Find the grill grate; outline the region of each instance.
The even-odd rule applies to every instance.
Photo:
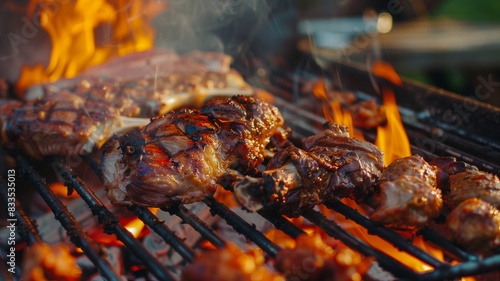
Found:
[[[500,265],[500,255],[480,259],[475,255],[465,252],[443,237],[428,229],[423,229],[418,233],[428,240],[440,246],[449,256],[461,261],[458,265],[451,266],[434,258],[391,230],[372,222],[355,210],[341,202],[326,204],[326,206],[350,219],[367,229],[370,234],[374,234],[388,241],[397,247],[435,268],[434,270],[424,273],[418,273],[393,258],[363,242],[317,211],[311,210],[303,212],[303,217],[322,229],[329,235],[340,240],[353,249],[367,256],[375,257],[380,266],[397,278],[413,280],[438,280],[449,279],[496,270]],[[72,174],[71,170],[58,158],[51,159],[68,187],[75,190],[87,203],[94,215],[98,217],[108,234],[115,234],[135,256],[141,260],[148,270],[160,280],[176,280],[120,223],[116,217],[108,210],[78,176]],[[66,230],[73,243],[81,248],[97,267],[100,273],[109,280],[120,280],[109,264],[102,256],[102,250],[86,234],[63,204],[48,187],[44,178],[20,155],[15,158],[20,168],[42,196]],[[210,209],[213,214],[221,217],[238,232],[260,247],[270,256],[275,256],[281,248],[268,239],[252,225],[213,198],[208,198],[203,201]],[[194,259],[194,250],[166,226],[159,218],[146,208],[131,206],[130,210],[177,251],[187,263]],[[194,228],[217,247],[223,247],[226,242],[218,234],[184,206],[181,205],[164,211],[178,216]],[[260,212],[261,216],[293,238],[305,232],[282,216],[269,212]],[[27,239],[29,243],[41,240],[35,227],[19,205],[16,214],[28,230]]]
[[[340,202],[324,204],[326,207],[344,216],[364,228],[371,234],[376,235],[435,269],[422,273],[416,272],[392,257],[368,245],[316,210],[304,211],[303,217],[323,230],[329,235],[340,240],[348,246],[366,256],[373,256],[381,267],[398,279],[421,280],[427,281],[451,279],[498,270],[500,266],[500,254],[482,258],[463,250],[444,237],[427,228],[421,230],[416,234],[442,249],[448,259],[457,261],[456,266],[438,260],[428,253],[413,245],[405,238],[393,231],[374,223],[354,209]],[[138,239],[134,238],[120,223],[118,219],[71,169],[61,158],[54,157],[49,160],[68,188],[69,192],[76,191],[104,227],[105,233],[116,235],[129,251],[141,261],[148,270],[159,280],[175,280],[173,274],[145,249]],[[45,179],[21,155],[15,156],[18,167],[32,184],[53,212],[56,218],[66,230],[72,242],[83,250],[96,267],[101,275],[109,280],[121,280],[103,255],[103,251],[86,233],[66,207],[48,187]],[[423,146],[412,145],[412,151],[428,158],[440,155],[451,155],[475,165],[481,169],[496,173],[500,170],[498,162],[487,160],[496,157],[482,158],[483,152],[472,140],[464,140],[475,144],[468,150],[454,148],[463,139],[455,134],[448,135],[451,142],[445,144],[433,141],[425,132],[433,129],[427,124],[407,118],[403,118],[409,129],[409,137],[419,143],[432,140],[435,145],[434,150],[426,150]],[[239,233],[263,249],[270,256],[274,258],[281,248],[268,239],[253,225],[213,198],[206,198],[203,202],[210,210],[212,214],[222,218]],[[187,262],[192,262],[196,251],[147,208],[132,206],[128,209],[153,230]],[[301,137],[316,133],[315,126],[319,128],[325,120],[321,117],[277,97],[274,102],[282,111],[286,120],[294,120],[291,126],[295,133]],[[164,211],[180,218],[219,249],[227,244],[225,239],[196,215],[182,204]],[[291,78],[289,72],[281,73],[271,76],[275,80],[272,85],[268,85],[272,92],[290,99],[299,97],[298,90],[304,81],[319,76],[315,73],[301,71],[297,77],[295,72]],[[259,212],[259,215],[293,238],[306,232],[273,210]],[[22,223],[28,244],[42,240],[36,228],[19,204],[16,206],[17,218]],[[87,155],[84,160],[100,177],[98,164]],[[367,131],[367,139],[373,141],[374,135]],[[5,198],[5,187],[1,187],[0,195]],[[301,116],[301,118],[287,118],[287,116]]]

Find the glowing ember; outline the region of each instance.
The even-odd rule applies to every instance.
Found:
[[[54,193],[56,195],[60,197],[75,198],[80,196],[75,192],[71,192],[73,193],[69,194],[68,189],[65,185],[59,182],[55,182],[51,184],[50,183],[49,187]]]
[[[343,216],[334,212],[327,212],[329,218],[335,221],[345,229],[371,246],[391,256],[395,259],[417,271],[422,272],[430,270],[432,268],[418,259],[406,253],[399,250],[390,243],[375,235],[369,235],[366,229],[347,219]],[[424,242],[421,237],[415,237],[412,241],[415,246],[423,249],[431,255],[442,261],[444,259],[442,251]],[[342,202],[349,206],[366,215],[363,209],[356,203],[352,200],[348,199],[342,199]]]
[[[130,221],[131,222],[126,223],[124,227],[136,238],[138,238],[141,234],[145,226],[145,225],[139,218],[135,218]],[[150,211],[155,215],[157,214],[159,209],[157,208],[149,208]]]
[[[150,0],[87,0],[65,1],[43,0],[32,0],[30,7],[37,7],[31,9],[31,13],[39,13],[41,26],[50,36],[52,47],[50,61],[47,66],[40,64],[32,66],[25,66],[22,70],[16,88],[21,92],[31,85],[46,82],[52,82],[62,78],[74,77],[85,68],[103,63],[110,58],[130,53],[152,49],[155,32],[149,24],[153,17],[165,7],[165,2]]]

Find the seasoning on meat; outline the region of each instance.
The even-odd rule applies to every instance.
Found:
[[[446,221],[447,227],[451,230],[453,238],[458,244],[471,251],[483,252],[489,252],[500,245],[500,211],[491,204],[480,199],[476,198],[470,198],[463,201],[448,214]]]
[[[313,207],[322,202],[335,201],[343,197],[362,198],[379,177],[383,169],[383,154],[376,146],[371,143],[349,137],[346,127],[328,121],[323,132],[305,139],[303,143],[303,149],[291,146],[276,153],[270,160],[260,178],[245,177],[234,185],[234,192],[239,201],[248,209],[252,211],[274,206],[279,208],[280,212],[289,216],[299,216],[302,210]]]
[[[417,155],[398,159],[389,165],[382,174],[380,178],[380,186],[381,196],[380,201],[374,212],[369,216],[373,220],[382,223],[392,228],[401,229],[412,229],[424,227],[431,220],[436,217],[441,213],[443,202],[441,192],[437,187],[436,176],[437,168],[428,164],[421,156]]]
[[[229,168],[244,172],[253,171],[263,161],[266,154],[265,149],[271,136],[282,131],[277,129],[283,125],[283,119],[278,109],[271,105],[250,97],[239,96],[231,98],[215,98],[200,109],[185,109],[172,112],[162,117],[152,119],[151,123],[142,130],[136,133],[116,137],[107,147],[101,163],[104,184],[107,189],[107,194],[111,201],[118,204],[136,204],[145,206],[168,207],[181,202],[186,203],[198,201],[214,193],[217,180],[227,172]]]

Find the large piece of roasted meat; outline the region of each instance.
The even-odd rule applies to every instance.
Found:
[[[164,116],[152,119],[151,123],[138,132],[117,137],[108,145],[101,164],[104,182],[108,196],[112,202],[122,204],[136,204],[145,206],[168,207],[180,202],[185,203],[198,201],[214,193],[217,180],[231,168],[245,172],[252,171],[264,160],[266,146],[273,135],[281,133],[280,128],[283,124],[283,118],[276,107],[251,97],[238,96],[231,98],[215,98],[200,109],[186,109],[172,112]]]
[[[362,198],[381,175],[383,168],[383,154],[374,144],[349,137],[346,127],[328,121],[325,125],[323,132],[305,139],[303,143],[303,149],[291,146],[276,153],[270,160],[261,178],[246,177],[235,184],[234,191],[239,201],[248,209],[254,211],[264,208],[275,206],[283,213],[292,216],[299,216],[302,210],[313,207],[322,202],[334,201],[344,197]]]

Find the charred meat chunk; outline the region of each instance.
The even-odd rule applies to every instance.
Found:
[[[474,166],[469,164],[462,161],[458,161],[453,157],[437,157],[428,162],[429,164],[438,167],[437,178],[437,184],[438,188],[442,190],[443,194],[446,195],[450,192],[450,186],[449,179],[450,175],[452,175],[469,170],[479,170]]]
[[[264,160],[266,146],[271,136],[278,132],[278,128],[283,125],[283,119],[278,109],[271,105],[250,97],[238,96],[231,98],[217,98],[209,102],[199,110],[195,109],[178,110],[161,117],[152,119],[151,123],[142,130],[133,134],[118,136],[106,147],[101,164],[107,194],[111,201],[118,204],[136,204],[144,206],[169,207],[181,202],[188,203],[201,200],[215,192],[217,180],[227,172],[229,168],[245,171],[252,171]]]
[[[431,220],[439,215],[442,209],[443,203],[441,192],[436,186],[436,167],[430,165],[421,157],[417,155],[398,159],[389,165],[382,174],[379,185],[381,194],[380,201],[374,212],[369,217],[374,221],[380,222],[392,228],[401,229],[412,229],[424,227]]]
[[[470,198],[463,201],[447,215],[446,226],[451,230],[454,240],[460,245],[471,251],[481,252],[482,253],[490,251],[500,245],[500,214],[499,210],[489,203],[477,198]]]
[[[477,198],[489,203],[495,207],[500,208],[500,179],[495,175],[481,171],[475,170],[468,170],[449,176],[450,192],[446,198],[446,202],[449,208],[452,209],[459,205],[460,203],[469,198]]]
[[[234,192],[239,201],[248,209],[254,211],[264,208],[277,207],[283,213],[289,216],[298,216],[303,209],[311,208],[322,202],[334,201],[344,197],[361,198],[381,175],[383,168],[383,156],[381,151],[373,144],[349,137],[346,127],[328,122],[323,132],[305,139],[303,143],[303,149],[291,146],[276,153],[270,160],[260,178],[246,177],[234,184]]]
[[[21,149],[31,156],[38,159],[48,155],[78,155],[90,153],[95,146],[103,143],[115,128],[121,127],[121,121],[115,109],[102,102],[87,99],[68,93],[62,93],[55,97],[48,97],[22,102],[4,102],[0,103],[1,111],[0,116],[2,143],[8,147]]]

